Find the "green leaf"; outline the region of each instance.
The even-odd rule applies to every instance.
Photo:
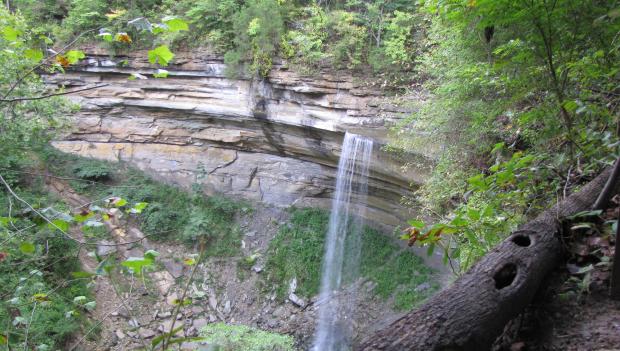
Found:
[[[95,274],[83,271],[79,271],[75,272],[71,272],[71,276],[74,278],[78,279],[83,278],[89,278],[94,276]]]
[[[36,63],[40,62],[43,58],[44,56],[43,52],[39,49],[26,49],[24,52],[24,56],[30,60]]]
[[[451,225],[459,227],[466,226],[469,224],[469,221],[460,216],[455,217],[450,223]]]
[[[492,150],[491,149],[491,153],[495,153],[500,151],[504,149],[505,145],[504,141],[499,143],[495,144]]]
[[[425,227],[425,223],[423,221],[419,220],[409,220],[407,223],[412,227],[420,229]]]
[[[487,189],[488,188],[483,174],[478,174],[478,175],[471,177],[467,180],[470,185],[474,188],[476,188],[483,191]]]
[[[473,221],[477,221],[480,219],[481,215],[480,216],[480,211],[472,208],[468,208],[470,209],[467,209],[467,216]]]
[[[30,242],[22,242],[19,248],[22,253],[27,254],[32,254],[35,252],[36,248],[34,244]]]
[[[67,232],[69,228],[69,222],[61,219],[56,219],[54,220],[53,220],[47,225],[49,229],[55,230],[59,230],[65,232]]]
[[[12,42],[17,40],[18,36],[22,34],[22,32],[11,27],[4,27],[2,30],[2,34],[5,40],[10,41]]]
[[[144,255],[145,258],[154,261],[156,257],[160,255],[159,252],[158,252],[154,250],[149,250],[145,252]]]
[[[146,202],[138,202],[140,203],[136,203],[130,210],[131,213],[140,213],[147,207],[148,203]]]
[[[167,45],[162,45],[152,50],[148,50],[148,58],[149,62],[153,64],[157,63],[162,66],[168,66],[169,61],[173,59],[174,55],[169,49]]]
[[[84,58],[86,57],[83,51],[79,50],[69,50],[65,55],[70,64],[74,64],[78,62],[79,60]]]
[[[187,22],[179,18],[175,17],[166,17],[161,21],[167,26],[169,31],[171,32],[180,31],[188,31],[189,29]]]
[[[113,40],[113,35],[110,33],[108,32],[104,32],[97,35],[102,39],[107,42],[112,42]]]
[[[80,305],[81,305],[86,301],[86,297],[84,296],[77,296],[73,299],[73,303]]]
[[[93,212],[89,212],[83,215],[81,213],[74,216],[73,215],[73,219],[77,222],[80,223],[84,222],[94,215],[94,213]]]
[[[158,78],[166,78],[168,76],[169,72],[166,70],[162,69],[158,69],[153,75],[153,77]]]
[[[0,226],[5,227],[7,227],[9,224],[11,220],[10,217],[0,217]]]
[[[45,302],[50,300],[48,295],[44,293],[37,293],[32,296],[32,299],[37,302]]]
[[[432,256],[434,252],[435,247],[435,243],[431,243],[428,248],[427,250],[427,254],[428,256]]]
[[[137,275],[141,275],[143,268],[151,266],[154,260],[147,257],[138,258],[140,257],[129,257],[128,259],[121,263],[121,265],[129,269],[135,274]]]
[[[0,345],[7,344],[8,340],[6,336],[2,334],[0,334]]]

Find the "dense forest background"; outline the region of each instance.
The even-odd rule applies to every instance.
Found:
[[[55,201],[22,176],[50,155],[45,146],[54,135],[69,128],[66,117],[77,107],[50,92],[37,74],[61,71],[85,57],[79,46],[95,43],[118,52],[155,48],[148,55],[163,68],[174,56],[173,51],[207,47],[223,55],[231,77],[240,75],[265,79],[275,61],[312,76],[327,70],[349,70],[361,76],[417,111],[391,129],[394,137],[389,149],[398,154],[426,148],[436,163],[431,178],[407,204],[422,210],[420,219],[412,219],[405,240],[444,250],[446,260],[457,260],[456,273],[463,272],[519,225],[580,187],[617,158],[620,129],[620,3],[616,1],[526,0],[344,1],[238,0],[127,1],[83,0],[7,0],[0,11],[0,168],[5,209],[0,210],[1,243],[0,262],[8,255],[37,264],[3,272],[0,285],[17,287],[23,278],[45,285],[46,289],[32,285],[19,293],[44,304],[47,296],[35,296],[41,290],[53,289],[66,272],[76,270],[77,260],[64,260],[67,250],[76,250],[76,243],[50,233],[68,230],[62,219],[47,223],[46,231],[35,231],[43,222],[23,214]],[[0,318],[13,326],[28,325],[31,335],[49,334],[51,345],[67,339],[80,325],[78,318],[58,325],[56,315],[34,326],[27,316],[31,307],[22,310],[17,299],[0,312]],[[90,294],[79,278],[70,288],[60,289],[68,300]],[[89,309],[87,298],[74,302],[77,307],[52,305],[51,315]],[[87,179],[99,180],[108,176],[100,169],[81,169]],[[19,208],[13,189],[35,208]],[[36,243],[46,242],[45,247],[36,246],[43,260],[32,259]],[[28,345],[28,332],[15,337]],[[141,213],[138,197],[130,207]],[[12,290],[1,299],[11,300]],[[0,332],[0,343],[8,337]],[[49,277],[40,271],[53,272]]]

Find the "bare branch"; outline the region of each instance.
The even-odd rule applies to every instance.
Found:
[[[11,99],[0,99],[0,102],[11,103],[9,102],[30,101],[39,100],[57,96],[67,95],[79,92],[96,89],[110,85],[108,84],[101,84],[101,85],[90,87],[75,90],[57,93],[48,94],[40,96],[32,97],[23,97]]]

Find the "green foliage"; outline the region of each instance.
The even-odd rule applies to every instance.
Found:
[[[271,241],[267,254],[266,270],[270,287],[275,285],[277,295],[281,298],[286,295],[289,283],[293,278],[297,279],[297,292],[304,296],[312,296],[318,293],[322,260],[324,252],[325,236],[330,215],[322,209],[304,208],[306,209],[292,209],[290,222],[281,227],[275,238]],[[394,240],[371,228],[364,227],[362,231],[359,274],[375,283],[374,293],[384,300],[393,296],[398,300],[397,308],[407,309],[431,294],[437,288],[434,284],[427,290],[411,293],[418,285],[430,281],[432,272],[420,259],[408,251],[402,251]]]
[[[309,209],[293,209],[289,223],[279,229],[278,233],[270,243],[267,255],[266,269],[269,275],[269,281],[277,284],[277,293],[280,298],[286,295],[289,281],[296,277],[298,284],[298,292],[305,296],[313,296],[319,292],[321,264],[324,250],[325,233],[329,219],[328,214],[323,210],[307,208]]]
[[[467,268],[519,224],[555,202],[575,185],[575,180],[590,177],[615,158],[618,152],[615,132],[617,120],[610,108],[616,99],[607,94],[618,87],[618,48],[614,43],[620,28],[619,18],[610,15],[618,5],[607,2],[583,2],[559,1],[551,3],[544,1],[517,2],[507,1],[454,1],[428,1],[424,7],[432,14],[428,40],[434,45],[422,58],[421,73],[429,78],[425,86],[430,92],[429,98],[417,104],[418,112],[396,130],[399,134],[393,146],[406,150],[429,150],[428,145],[445,144],[445,149],[429,149],[439,161],[430,180],[417,194],[416,200],[437,219],[437,224],[418,228],[419,233],[410,230],[409,236],[427,237],[417,241],[430,246],[432,242],[451,248],[445,252],[460,261],[462,270]],[[441,242],[432,233],[441,226],[458,231]]]
[[[228,325],[224,323],[214,323],[206,326],[200,331],[201,339],[210,345],[213,345],[217,350],[226,351],[294,351],[294,340],[292,336],[284,335],[268,332],[242,325]]]
[[[0,241],[2,241],[0,269],[0,322],[3,336],[7,333],[12,346],[24,348],[25,332],[28,328],[28,349],[32,348],[36,345],[47,345],[51,349],[61,349],[77,332],[90,328],[90,322],[86,317],[87,313],[93,306],[87,285],[88,279],[66,280],[67,272],[78,271],[80,265],[77,257],[78,247],[74,242],[68,240],[55,231],[50,229],[36,217],[8,217],[8,198],[5,192],[0,192],[0,217],[7,221],[0,221]],[[48,206],[54,204],[52,200],[45,197],[38,187],[32,185],[29,191],[20,190],[21,195],[27,199],[38,199]],[[13,203],[12,214],[24,211],[21,203]],[[14,235],[13,230],[20,230],[20,236]],[[76,303],[73,299],[82,296]]]
[[[329,15],[327,24],[331,31],[331,37],[330,54],[332,55],[334,63],[339,66],[351,69],[357,68],[363,63],[364,57],[364,50],[367,40],[367,33],[365,28],[356,24],[356,17],[354,13],[343,11],[334,11]]]
[[[225,56],[225,62],[230,65],[232,70],[238,71],[242,64],[247,61],[249,64],[247,72],[253,75],[266,76],[271,68],[272,64],[272,59],[277,55],[278,45],[285,30],[281,4],[276,0],[250,0],[245,5],[235,17],[233,21],[233,30],[236,34],[234,41],[235,47],[232,51],[228,51]]]
[[[100,174],[103,169],[108,176],[97,183],[72,181],[72,186],[80,192],[93,198],[116,198],[128,207],[127,211],[134,214],[141,214],[136,218],[142,231],[156,239],[180,240],[188,244],[206,243],[205,254],[212,256],[232,256],[238,254],[240,247],[241,232],[236,226],[231,224],[241,207],[247,207],[245,203],[235,201],[219,196],[205,197],[199,186],[191,192],[181,191],[176,187],[159,182],[149,177],[142,172],[133,168],[117,164],[113,165],[106,161],[84,158],[61,153],[47,148],[41,155],[52,171],[59,175],[74,176],[74,169],[87,170],[89,175]],[[122,206],[117,201],[114,206]]]
[[[73,166],[73,174],[80,179],[96,181],[104,181],[109,179],[111,175],[112,171],[107,164],[103,163],[93,160],[84,159]]]

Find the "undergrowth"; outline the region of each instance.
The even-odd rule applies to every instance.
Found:
[[[329,213],[323,209],[310,208],[298,209],[293,207],[290,222],[281,227],[275,238],[270,243],[266,266],[268,287],[274,286],[279,297],[284,297],[288,291],[288,284],[293,278],[297,278],[297,293],[307,297],[315,295],[319,292],[322,259],[324,254],[325,236],[329,220]],[[421,259],[410,252],[399,247],[393,239],[366,225],[362,230],[359,270],[361,276],[375,283],[373,292],[384,301],[394,297],[394,305],[397,309],[404,310],[414,306],[435,291],[438,285],[431,281],[432,270],[423,264]]]
[[[46,223],[20,202],[10,198],[6,192],[0,191],[0,198],[0,289],[0,322],[3,332],[0,336],[8,337],[8,345],[23,345],[24,340],[28,339],[28,345],[35,345],[37,350],[50,350],[63,349],[67,342],[77,333],[89,330],[92,325],[82,301],[91,301],[91,295],[87,284],[91,279],[66,279],[71,272],[81,271],[77,254],[79,246],[74,242],[66,239],[57,231],[49,228]],[[40,212],[48,213],[48,208],[62,208],[63,204],[48,196],[36,181],[28,184],[16,183],[14,189],[24,199]]]
[[[202,189],[196,185],[189,191],[185,191],[176,186],[165,184],[150,177],[140,170],[121,163],[113,165],[106,161],[85,158],[47,149],[43,156],[47,165],[54,174],[71,178],[70,184],[76,191],[93,199],[102,199],[114,196],[125,199],[131,203],[138,202],[147,202],[148,204],[138,220],[140,229],[152,239],[180,241],[189,245],[203,242],[207,244],[205,253],[210,256],[220,257],[237,255],[240,251],[241,230],[233,224],[235,215],[242,208],[248,208],[247,204],[219,196],[207,196],[202,193]],[[93,176],[98,176],[101,181],[94,181]]]

